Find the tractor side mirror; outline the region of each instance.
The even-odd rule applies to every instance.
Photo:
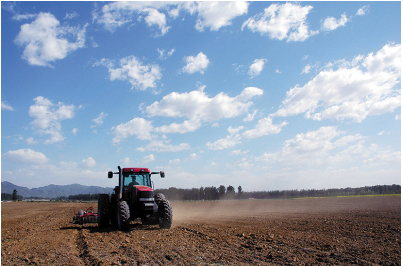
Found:
[[[161,178],[164,178],[165,176],[165,175],[164,171],[161,171],[160,174]]]
[[[108,178],[113,178],[113,173],[114,172],[110,171],[108,173]]]

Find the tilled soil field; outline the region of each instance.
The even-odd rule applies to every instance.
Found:
[[[72,223],[73,212],[88,207],[97,203],[44,203],[14,202],[1,204],[1,265],[8,265],[353,265],[401,265],[401,196],[384,196],[379,197],[324,198],[312,199],[220,201],[192,202],[173,202],[174,222],[172,228],[161,230],[156,226],[144,226],[139,222],[131,222],[131,231],[125,232],[115,231],[111,229],[99,229],[96,224],[77,225]]]

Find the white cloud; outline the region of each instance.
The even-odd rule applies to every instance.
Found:
[[[165,49],[159,49],[158,47],[157,51],[159,54],[159,58],[160,60],[164,60],[173,55],[173,54],[175,50],[176,49],[171,49],[170,51],[166,53],[166,56],[165,53]]]
[[[280,124],[277,125],[273,124],[272,120],[269,115],[268,117],[259,120],[258,124],[253,129],[243,132],[242,136],[246,138],[255,138],[271,134],[277,134],[281,131],[282,127],[288,124],[288,123],[284,121]]]
[[[142,163],[145,164],[155,161],[155,156],[153,154],[149,154],[151,155],[145,156],[142,158]]]
[[[99,126],[103,124],[104,122],[103,120],[106,118],[107,114],[103,112],[101,112],[97,118],[91,120],[94,121],[96,125],[92,125],[91,128]]]
[[[319,32],[308,30],[308,26],[306,23],[306,18],[308,14],[313,7],[311,6],[305,6],[303,7],[297,4],[286,3],[284,4],[272,4],[261,13],[245,21],[242,26],[242,30],[246,27],[255,32],[260,32],[261,35],[267,35],[272,39],[276,39],[280,40],[287,39],[287,42],[294,41],[303,41],[313,35],[317,34]]]
[[[116,28],[123,26],[136,20],[141,21],[144,15],[144,20],[148,27],[156,27],[161,32],[156,36],[162,36],[166,34],[170,28],[167,24],[165,14],[160,12],[158,9],[169,9],[170,3],[158,2],[148,2],[130,1],[128,2],[116,2],[104,5],[99,12],[93,10],[93,21],[104,26],[108,30],[112,32],[116,30]]]
[[[303,74],[303,73],[306,74],[310,73],[310,71],[312,67],[310,64],[307,64],[304,68],[302,72],[300,73]]]
[[[76,135],[78,132],[78,128],[73,128],[72,130],[72,134]]]
[[[206,145],[209,149],[214,150],[220,150],[233,147],[238,144],[241,143],[241,135],[237,133],[245,127],[241,126],[236,128],[230,127],[226,130],[230,133],[226,138],[220,139],[218,140],[213,143],[207,142]]]
[[[231,25],[231,20],[239,16],[247,13],[249,3],[243,1],[227,2],[178,2],[176,3],[155,1],[157,2],[148,2],[130,1],[128,2],[116,2],[102,6],[101,11],[93,11],[93,21],[104,26],[106,30],[114,31],[119,27],[126,25],[135,21],[140,21],[144,18],[145,23],[150,27],[157,27],[160,31],[159,36],[165,35],[170,28],[167,24],[166,14],[175,19],[177,18],[182,10],[188,12],[192,15],[197,13],[198,17],[195,27],[198,31],[203,31],[206,27],[215,32],[222,27]]]
[[[61,26],[59,21],[50,13],[40,13],[31,24],[25,24],[21,26],[21,29],[15,40],[15,43],[20,46],[24,47],[22,58],[32,65],[45,66],[51,66],[50,63],[64,58],[70,53],[80,48],[84,47],[85,41],[85,33],[86,25],[83,28],[67,26]],[[72,36],[74,38],[66,38]]]
[[[255,96],[259,96],[263,94],[263,90],[253,87],[247,87],[237,97],[230,97],[223,93],[221,93],[211,98],[202,90],[198,90],[182,93],[173,92],[163,97],[163,99],[159,102],[155,102],[146,108],[145,112],[151,116],[180,117],[185,117],[190,118],[181,124],[174,123],[167,126],[162,126],[155,130],[160,132],[171,133],[183,133],[196,130],[197,128],[201,126],[201,122],[213,122],[225,118],[230,118],[235,117],[247,112],[252,103],[250,99]]]
[[[120,67],[114,68],[114,64],[112,60],[109,60],[104,58],[94,64],[96,66],[103,65],[109,69],[110,77],[111,82],[115,80],[129,81],[133,87],[143,91],[149,88],[153,88],[157,87],[156,82],[162,78],[161,69],[157,64],[151,64],[145,65],[134,56],[129,56],[124,58],[120,59]]]
[[[200,119],[196,117],[192,117],[191,119],[187,120],[180,124],[176,123],[173,123],[169,125],[164,125],[160,127],[155,128],[155,132],[168,133],[182,133],[193,132],[197,130],[201,125],[201,123]]]
[[[327,31],[332,31],[336,29],[341,26],[345,26],[345,25],[348,21],[346,14],[342,14],[340,19],[338,21],[337,19],[333,17],[329,17],[324,20],[322,24],[322,30]]]
[[[358,10],[356,14],[357,15],[362,16],[368,14],[369,10],[369,6],[367,5],[364,6],[358,9]]]
[[[122,165],[128,166],[133,164],[133,162],[129,157],[125,157],[121,162],[124,164]]]
[[[62,134],[61,129],[61,121],[63,120],[70,119],[74,117],[75,105],[65,105],[60,102],[57,105],[52,103],[50,100],[41,96],[39,96],[34,99],[35,103],[34,105],[30,106],[29,113],[29,117],[34,117],[34,121],[30,123],[37,132],[41,135],[50,135],[50,139],[45,141],[45,144],[51,144],[57,142],[63,141],[65,139]]]
[[[185,58],[186,66],[183,67],[182,72],[188,73],[189,74],[194,74],[192,73],[200,72],[202,74],[204,74],[204,72],[207,68],[209,64],[209,60],[206,55],[201,52],[195,57],[191,56],[188,56]]]
[[[169,160],[169,165],[178,165],[180,163],[180,159],[176,159],[172,160]]]
[[[147,25],[150,27],[154,26],[154,25],[158,27],[161,32],[160,34],[161,36],[165,35],[168,31],[170,27],[166,25],[166,18],[165,14],[160,12],[156,9],[152,8],[147,8],[142,11],[147,13],[147,15],[144,19]]]
[[[29,137],[26,139],[26,143],[30,145],[35,145],[39,143],[33,139],[35,138],[31,137]]]
[[[88,158],[82,160],[81,165],[84,168],[91,168],[95,167],[96,163],[96,162],[92,157],[88,157]]]
[[[10,106],[10,105],[5,102],[1,101],[1,110],[15,111],[14,110],[14,108]]]
[[[153,129],[153,127],[151,121],[146,120],[142,118],[138,118],[136,117],[126,123],[123,123],[117,126],[112,128],[113,133],[117,136],[113,138],[112,142],[116,144],[116,143],[120,143],[123,139],[125,139],[130,136],[136,135],[138,139],[143,140],[151,140],[151,133]]]
[[[194,5],[187,10],[192,13],[196,11],[198,12],[198,16],[197,23],[195,27],[198,31],[204,31],[204,28],[210,28],[211,31],[216,31],[225,26],[231,25],[231,20],[237,17],[247,13],[249,3],[244,1],[240,1],[228,2],[225,1],[221,2],[205,2],[204,1],[200,2],[194,3]]]
[[[80,15],[75,11],[71,13],[66,13],[65,19],[72,19],[77,17]]]
[[[254,110],[253,113],[249,113],[243,120],[245,122],[249,122],[253,121],[256,114],[257,114],[257,110]]]
[[[357,145],[347,146],[356,141],[362,140],[363,137],[359,134],[340,137],[340,136],[345,134],[345,132],[337,130],[337,127],[329,126],[327,127],[322,127],[316,131],[312,131],[305,133],[298,134],[294,138],[285,141],[282,148],[279,152],[271,153],[267,152],[257,159],[271,164],[296,165],[307,165],[329,163],[337,163],[341,161],[346,162],[352,156],[361,155],[364,151],[357,152],[357,147],[361,147],[362,143],[358,146]],[[353,150],[352,147],[356,147]]]
[[[256,76],[260,75],[261,71],[263,70],[264,66],[267,61],[266,59],[255,59],[253,64],[250,65],[248,73],[251,77],[252,78]]]
[[[234,150],[232,151],[231,151],[230,155],[245,155],[250,151],[246,150],[248,151]]]
[[[302,87],[298,85],[287,92],[287,96],[281,107],[274,115],[279,116],[286,116],[304,113],[306,118],[310,118],[315,120],[330,119],[344,120],[345,119],[351,119],[357,122],[363,121],[367,116],[374,115],[378,115],[390,112],[401,105],[401,99],[400,86],[395,86],[400,83],[401,69],[401,48],[400,44],[387,44],[375,54],[371,53],[366,57],[358,56],[350,62],[344,60],[338,69],[326,69],[321,72],[314,78]]]
[[[44,164],[48,162],[48,158],[42,153],[40,152],[36,152],[30,149],[21,149],[17,150],[11,150],[7,152],[3,155],[3,157],[17,163],[26,164]]]
[[[177,152],[190,149],[190,145],[187,143],[182,143],[178,145],[175,145],[169,144],[169,141],[152,140],[149,144],[144,147],[140,147],[135,150],[137,150],[142,152],[147,151],[166,152]]]

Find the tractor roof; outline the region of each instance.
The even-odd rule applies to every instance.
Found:
[[[142,173],[140,172],[150,173],[150,169],[148,168],[131,167],[130,167],[125,167],[127,168],[123,168],[122,171],[123,173],[128,172],[129,172]]]

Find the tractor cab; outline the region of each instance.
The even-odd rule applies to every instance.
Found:
[[[126,187],[130,187],[139,185],[142,186],[152,187],[151,183],[150,170],[147,168],[123,168],[123,186]]]

